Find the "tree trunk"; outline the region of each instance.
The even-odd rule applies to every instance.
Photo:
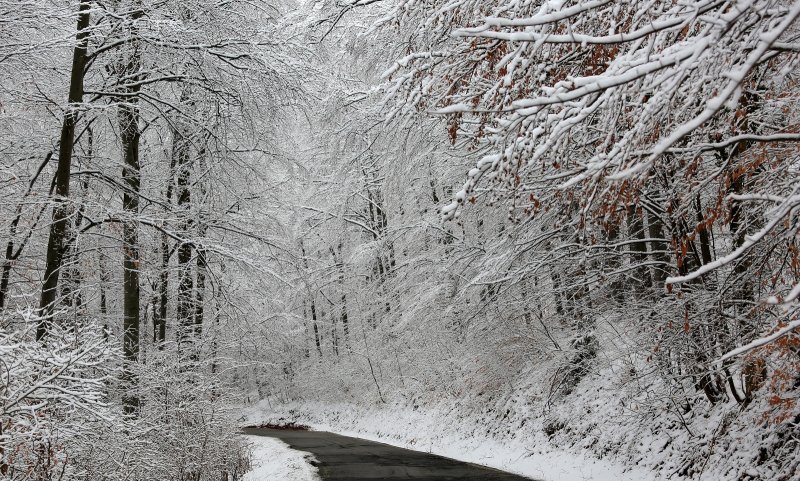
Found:
[[[709,264],[713,261],[711,241],[709,233],[709,229],[705,224],[705,220],[703,215],[700,194],[698,193],[695,199],[695,205],[697,224],[698,222],[697,229],[699,231],[700,243],[701,258],[703,265]]]
[[[623,305],[625,301],[625,281],[623,276],[619,274],[613,274],[613,272],[619,270],[622,264],[621,253],[619,247],[612,247],[618,240],[620,226],[611,220],[603,230],[607,247],[608,254],[604,268],[608,274],[612,276],[609,280],[609,287],[612,299],[619,305]]]
[[[123,250],[124,254],[123,265],[124,270],[123,285],[123,321],[124,337],[123,344],[126,363],[126,370],[123,376],[131,388],[135,381],[130,364],[138,363],[139,341],[140,308],[138,227],[135,218],[139,212],[139,200],[137,196],[140,184],[138,150],[139,136],[138,125],[138,113],[133,106],[122,107],[120,122],[126,126],[122,134],[122,142],[124,154],[123,180],[130,191],[125,192],[122,206],[129,218],[123,227]],[[124,400],[125,413],[134,413],[138,406],[138,398],[128,395]]]
[[[105,256],[102,250],[99,253],[98,264],[100,279],[99,287],[100,293],[100,312],[103,322],[104,334],[104,338],[107,338],[109,332],[107,304],[106,286],[110,281],[110,277],[106,267]]]
[[[159,275],[158,298],[159,296],[158,307],[156,337],[155,341],[158,345],[163,347],[163,345],[166,340],[166,327],[168,308],[169,269],[170,251],[170,246],[167,234],[162,234],[161,239],[161,249],[162,259],[161,270]]]
[[[153,317],[157,320],[157,327],[155,327],[155,337],[154,341],[162,348],[166,339],[166,327],[168,311],[169,295],[169,264],[171,256],[171,249],[169,237],[166,233],[161,232],[161,262],[158,285],[158,295],[159,299],[158,304],[157,315]],[[167,205],[171,207],[173,198],[174,186],[175,166],[176,160],[175,155],[171,156],[165,195]],[[168,213],[169,212],[165,212],[165,217]]]
[[[636,290],[642,292],[652,286],[652,280],[649,269],[643,265],[647,260],[647,245],[645,239],[646,238],[644,226],[643,212],[639,211],[633,204],[628,209],[628,216],[627,216],[629,236],[635,240],[631,245],[632,256],[633,262],[640,265],[633,271],[636,278],[635,283]]]
[[[76,45],[73,52],[73,56],[67,110],[64,117],[61,131],[54,203],[53,217],[49,234],[45,272],[39,306],[40,321],[37,327],[36,337],[39,341],[46,335],[56,299],[59,273],[62,263],[64,238],[66,234],[69,214],[69,199],[70,176],[75,126],[77,122],[79,105],[83,102],[83,84],[85,73],[87,44],[89,36],[88,28],[90,21],[90,0],[80,0],[76,38]]]
[[[198,254],[196,264],[197,274],[194,305],[194,335],[199,338],[201,336],[204,319],[204,309],[207,269],[206,253],[204,249],[198,249]]]
[[[10,281],[10,274],[13,261],[14,243],[13,239],[16,234],[16,225],[12,224],[10,231],[10,234],[6,249],[6,253],[1,275],[0,276],[0,312],[5,308],[6,298]]]
[[[320,356],[322,358],[321,342],[318,324],[314,292],[309,292],[310,309],[312,321],[312,326],[314,337],[314,342]],[[308,271],[308,261],[302,238],[300,241],[300,246],[303,264],[307,274]]]
[[[563,294],[561,290],[561,278],[560,274],[557,269],[552,269],[551,272],[552,283],[553,287],[552,292],[554,297],[556,314],[560,316],[564,315],[564,307],[562,298]]]
[[[195,336],[199,339],[203,330],[204,314],[206,279],[208,270],[207,257],[207,252],[203,245],[204,239],[208,229],[207,214],[204,207],[209,199],[206,198],[207,192],[206,185],[202,179],[199,183],[200,200],[199,200],[197,236],[200,243],[197,247],[196,274],[196,284],[194,304],[194,326]],[[198,167],[201,172],[205,172],[205,159],[206,151],[204,147],[198,154]]]
[[[5,258],[0,279],[0,312],[5,308],[10,281],[10,275],[14,260],[18,259],[36,227],[41,216],[44,211],[44,207],[40,212],[25,238],[20,242],[19,246],[15,246],[14,240],[17,234],[17,230],[22,216],[22,212],[24,201],[33,190],[36,182],[44,169],[51,159],[53,154],[52,151],[47,154],[34,175],[30,180],[26,191],[22,197],[23,200],[17,206],[14,217],[10,223],[8,241],[6,247]]]
[[[649,211],[646,211],[648,234],[651,240],[649,241],[650,247],[649,257],[661,264],[652,268],[652,275],[654,286],[663,289],[664,283],[668,275],[669,256],[667,243],[665,239],[664,226],[663,222],[659,214]]]
[[[322,355],[323,356],[321,348],[321,340],[319,331],[315,300],[312,295],[310,302],[310,307],[312,319],[312,323],[314,335],[315,345],[321,359]]]
[[[66,237],[65,244],[63,251],[62,269],[64,272],[61,284],[61,298],[66,306],[73,307],[80,307],[82,304],[82,299],[80,291],[81,287],[81,275],[79,267],[79,253],[77,244],[78,238],[77,232],[80,228],[82,224],[84,210],[82,205],[76,213],[73,221],[69,223],[69,232]]]
[[[123,157],[122,179],[126,189],[123,195],[123,207],[126,217],[123,227],[123,351],[125,359],[123,378],[127,392],[123,399],[123,408],[126,414],[134,414],[138,412],[139,402],[138,396],[132,393],[136,383],[133,367],[139,361],[140,321],[140,306],[138,225],[140,180],[139,145],[140,141],[138,95],[140,88],[136,85],[122,87],[126,95],[120,99],[121,104],[119,114],[120,137]],[[136,22],[142,15],[141,9],[132,9],[131,18],[130,36],[126,44],[126,56],[120,69],[120,81],[136,82],[141,74],[141,54]]]
[[[179,332],[179,342],[182,344],[190,340],[194,329],[194,285],[191,261],[192,257],[192,245],[189,240],[191,222],[188,213],[191,197],[189,185],[191,172],[190,168],[189,141],[184,128],[176,127],[173,131],[173,158],[176,166],[177,184],[177,202],[179,213],[182,217],[180,232],[182,240],[177,250],[178,272],[177,320]]]
[[[81,183],[82,189],[80,206],[69,224],[69,232],[66,238],[63,250],[62,270],[64,271],[63,278],[61,284],[61,297],[66,306],[80,308],[83,304],[81,290],[82,278],[80,268],[80,259],[78,245],[78,233],[83,223],[85,211],[85,201],[88,191],[88,182],[85,177]],[[88,157],[91,159],[93,139],[91,129],[89,129],[88,142]]]
[[[341,304],[340,319],[342,326],[343,335],[345,347],[348,352],[351,350],[349,335],[349,320],[347,306],[347,301],[345,277],[345,270],[344,259],[342,253],[342,243],[340,242],[338,246],[338,259],[332,248],[331,250],[334,255],[334,260],[338,263],[340,272],[339,275],[339,280],[341,291]]]

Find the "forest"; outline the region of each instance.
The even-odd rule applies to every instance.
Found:
[[[614,479],[800,480],[800,0],[0,0],[0,282],[0,480],[241,480],[253,466],[254,454],[239,430],[251,423],[292,423],[351,433],[544,479],[607,479],[585,473],[596,462],[632,476]]]

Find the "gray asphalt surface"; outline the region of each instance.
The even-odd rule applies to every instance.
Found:
[[[269,436],[280,439],[295,449],[312,453],[318,461],[319,474],[324,481],[426,480],[435,481],[455,480],[510,481],[531,481],[527,478],[497,470],[426,453],[408,450],[380,443],[320,431],[280,430],[261,428],[244,428],[244,433],[251,435]]]

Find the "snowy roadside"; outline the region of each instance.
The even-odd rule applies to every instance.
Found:
[[[404,448],[431,453],[467,462],[488,466],[545,481],[649,481],[657,479],[654,472],[642,468],[622,465],[606,459],[598,459],[586,453],[567,451],[554,447],[545,439],[514,439],[501,443],[494,439],[480,435],[469,422],[456,426],[452,424],[445,426],[438,424],[442,417],[433,412],[425,414],[396,407],[392,408],[366,410],[347,405],[325,405],[303,404],[271,408],[263,402],[243,411],[248,424],[297,422],[312,428],[384,443]]]
[[[249,436],[243,436],[252,449],[252,470],[245,474],[241,481],[319,481],[318,470],[309,462],[314,459],[311,454],[292,449],[286,444],[278,439],[261,436]]]

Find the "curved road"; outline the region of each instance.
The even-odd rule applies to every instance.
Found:
[[[380,443],[319,431],[283,430],[260,428],[244,428],[244,434],[274,437],[285,442],[295,449],[311,453],[318,459],[319,473],[323,481],[419,480],[442,481],[449,480],[498,481],[531,481],[527,478],[497,470],[426,453],[404,449]]]

